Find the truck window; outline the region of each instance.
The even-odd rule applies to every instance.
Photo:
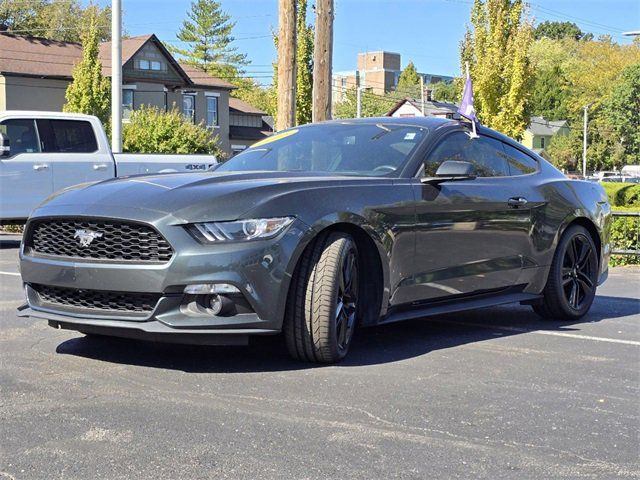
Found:
[[[91,153],[97,151],[97,142],[96,137],[90,122],[77,120],[48,120],[46,121],[38,121],[38,125],[40,133],[44,140],[44,151],[54,153]]]
[[[0,132],[7,136],[10,142],[11,156],[21,153],[39,153],[41,150],[37,132],[35,126],[34,120],[30,119],[11,119],[0,122]]]

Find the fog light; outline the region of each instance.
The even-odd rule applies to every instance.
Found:
[[[231,284],[223,283],[206,283],[204,284],[199,284],[187,285],[184,290],[184,293],[189,294],[197,295],[210,294],[233,294],[240,293],[239,289]]]
[[[218,315],[222,312],[223,308],[223,300],[218,294],[214,294],[209,296],[208,301],[208,307],[213,315]]]

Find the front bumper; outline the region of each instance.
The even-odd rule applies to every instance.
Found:
[[[172,246],[175,253],[169,262],[164,264],[120,263],[37,256],[21,247],[20,267],[28,304],[19,315],[47,319],[52,326],[85,332],[187,343],[243,343],[248,335],[272,334],[281,331],[287,292],[295,259],[307,226],[299,220],[295,221],[284,234],[273,240],[214,245],[202,245],[183,228],[185,222],[172,216],[154,211],[134,209],[128,211],[125,219],[120,212],[105,208],[84,217],[125,220],[146,223],[157,229]],[[131,315],[126,312],[81,309],[42,302],[32,285],[40,285],[89,291],[156,294],[159,298],[152,311],[141,314]],[[204,283],[225,283],[235,286],[240,292],[248,308],[235,315],[215,315],[184,308],[188,295],[182,294],[186,285]],[[79,215],[59,210],[36,212],[34,219]]]

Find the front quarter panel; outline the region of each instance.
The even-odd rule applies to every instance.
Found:
[[[415,250],[414,226],[415,222],[414,194],[409,181],[396,179],[361,179],[349,182],[302,189],[271,198],[243,215],[248,218],[257,218],[271,216],[283,216],[295,214],[301,221],[310,226],[309,231],[303,236],[286,269],[287,273],[292,276],[300,256],[312,240],[323,230],[330,227],[359,228],[366,232],[375,244],[382,265],[384,290],[382,303],[383,307],[382,314],[386,313],[390,292],[397,287],[410,268]],[[284,303],[287,297],[283,297],[280,302]]]

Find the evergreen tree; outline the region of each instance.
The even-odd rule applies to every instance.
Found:
[[[102,75],[102,64],[99,58],[99,34],[96,15],[89,19],[88,29],[83,33],[83,58],[73,69],[73,80],[67,88],[65,96],[67,101],[63,108],[64,112],[74,112],[95,115],[106,125],[110,114],[110,81]]]
[[[529,121],[527,112],[528,100],[532,77],[529,59],[529,48],[533,38],[532,25],[524,18],[524,6],[522,0],[474,0],[471,17],[473,30],[468,29],[461,46],[461,57],[463,68],[467,60],[470,65],[471,76],[473,81],[475,106],[479,119],[486,125],[518,139],[522,135]]]
[[[420,96],[419,86],[420,84],[420,78],[413,62],[409,62],[407,66],[404,68],[400,74],[396,88],[396,91],[403,96],[416,97]]]
[[[234,39],[231,33],[235,23],[230,21],[231,16],[222,11],[220,2],[213,0],[196,0],[191,3],[191,8],[187,15],[188,19],[184,21],[177,35],[178,40],[185,43],[186,47],[171,47],[172,51],[180,56],[185,62],[206,72],[210,75],[232,80],[240,76],[243,72],[243,67],[249,64],[246,54],[238,53],[237,47],[232,46]]]
[[[312,122],[312,101],[313,67],[314,27],[306,23],[307,5],[307,0],[298,0],[297,5],[297,34],[296,57],[297,66],[296,77],[296,125],[302,125]]]
[[[556,120],[567,119],[569,115],[567,104],[568,95],[567,92],[567,82],[563,72],[560,66],[554,66],[554,67],[540,71],[535,78],[531,99],[531,114],[541,116],[548,120]]]

